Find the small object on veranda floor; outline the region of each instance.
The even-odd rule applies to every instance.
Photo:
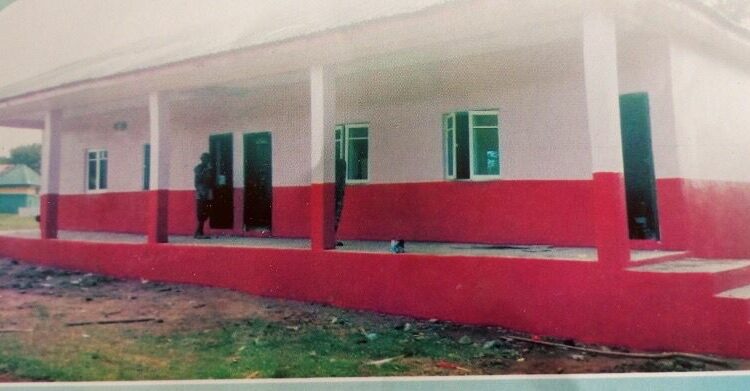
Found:
[[[390,247],[390,251],[397,254],[400,253],[404,253],[405,251],[405,241],[403,240],[391,240]]]

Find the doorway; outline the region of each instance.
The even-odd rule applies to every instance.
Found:
[[[637,239],[660,240],[657,204],[656,184],[652,146],[649,101],[647,93],[632,93],[620,95],[620,108],[625,185],[629,233],[630,239]]]
[[[261,229],[271,229],[272,217],[272,144],[270,132],[246,133],[243,139],[244,149],[245,194],[244,201],[244,225],[246,230]]]
[[[214,168],[214,178],[213,201],[210,216],[210,227],[218,229],[233,229],[233,211],[234,207],[233,202],[233,150],[232,133],[209,136],[209,152],[211,156],[211,163]]]

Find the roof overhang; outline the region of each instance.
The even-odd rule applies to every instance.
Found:
[[[112,74],[97,74],[60,84],[29,83],[30,87],[0,98],[0,126],[41,127],[42,113],[48,110],[89,107],[115,101],[135,101],[145,105],[147,95],[154,91],[180,91],[205,88],[240,79],[271,80],[302,72],[313,65],[326,64],[336,65],[339,72],[355,72],[363,67],[393,66],[417,62],[427,62],[446,56],[446,47],[454,56],[494,50],[505,50],[580,37],[580,19],[590,7],[602,7],[617,17],[619,29],[638,29],[683,40],[692,40],[718,48],[750,63],[750,33],[718,16],[711,10],[689,0],[572,0],[564,2],[533,0],[524,2],[488,0],[462,0],[446,2],[414,12],[339,27],[292,38],[269,42],[152,66],[136,66],[132,69]]]

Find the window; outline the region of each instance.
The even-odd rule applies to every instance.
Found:
[[[99,190],[107,188],[107,150],[87,150],[87,190]]]
[[[479,111],[456,112],[443,115],[444,174],[447,179],[473,179],[477,180],[498,178],[500,174],[499,123],[497,111],[491,110]]]
[[[367,182],[369,170],[368,166],[369,148],[369,124],[365,123],[357,123],[351,124],[338,125],[335,130],[335,154],[337,159],[343,158],[346,162],[346,178],[349,183]]]

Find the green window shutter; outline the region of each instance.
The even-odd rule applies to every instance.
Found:
[[[144,144],[143,169],[143,190],[150,190],[150,144]]]

